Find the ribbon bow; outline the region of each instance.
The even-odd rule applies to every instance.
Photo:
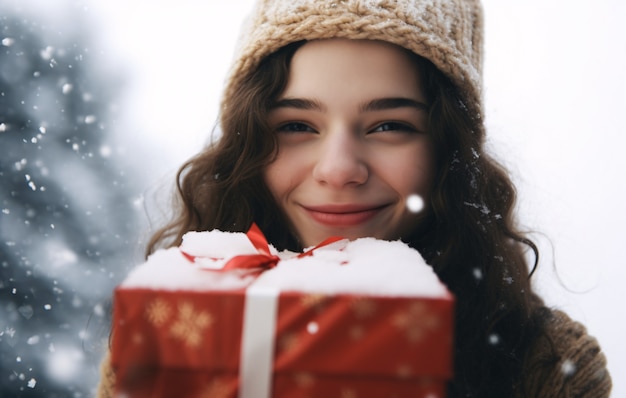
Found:
[[[274,268],[281,259],[271,253],[267,239],[257,225],[253,223],[248,231],[246,235],[258,253],[254,254],[239,255],[232,258],[224,264],[220,271],[225,271],[235,269],[253,270],[258,269],[264,270]],[[297,258],[312,256],[315,250],[344,239],[340,237],[330,237],[314,247],[298,255]],[[191,262],[195,262],[197,257],[189,254],[181,250],[182,255]]]

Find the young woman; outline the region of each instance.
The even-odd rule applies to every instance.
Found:
[[[558,311],[547,308],[531,287],[530,278],[539,258],[536,246],[518,231],[513,212],[516,191],[504,170],[485,151],[481,96],[482,17],[479,1],[460,0],[260,0],[249,24],[223,98],[220,138],[181,168],[178,178],[180,204],[176,218],[154,236],[147,250],[179,244],[184,233],[193,230],[246,231],[254,221],[276,248],[298,251],[331,236],[401,239],[419,251],[457,298],[454,381],[448,387],[449,397],[608,397],[612,381],[596,339],[587,335],[584,327]],[[101,396],[111,392],[114,376],[105,361]],[[405,204],[415,194],[425,203],[421,212],[411,212]],[[527,251],[535,258],[527,265]]]

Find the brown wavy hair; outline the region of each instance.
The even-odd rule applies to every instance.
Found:
[[[534,254],[533,272],[537,264],[538,252],[536,245],[517,230],[514,212],[516,192],[505,170],[485,152],[483,122],[478,116],[471,115],[457,87],[428,61],[412,53],[421,75],[430,104],[428,131],[435,145],[436,177],[427,215],[422,225],[404,240],[418,250],[456,297],[455,377],[449,388],[449,396],[507,397],[523,391],[523,370],[530,347],[544,332],[544,321],[549,314],[531,288],[529,268],[525,254],[528,249]],[[279,249],[301,250],[297,237],[293,234],[288,221],[274,200],[263,180],[263,171],[277,153],[276,137],[267,124],[268,112],[286,86],[291,58],[303,41],[289,45],[264,59],[256,70],[244,79],[230,102],[223,105],[221,136],[198,155],[182,166],[177,177],[177,212],[172,222],[153,235],[146,252],[152,253],[157,247],[179,245],[185,232],[196,230],[246,231],[253,222],[257,223],[272,244]]]

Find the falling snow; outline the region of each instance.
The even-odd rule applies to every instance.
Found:
[[[107,346],[110,314],[107,303],[114,287],[130,265],[139,244],[137,218],[141,209],[132,205],[132,199],[140,194],[131,182],[138,177],[127,170],[127,163],[112,149],[120,147],[112,133],[113,102],[118,93],[115,68],[101,68],[99,58],[107,55],[98,51],[87,52],[90,34],[85,34],[86,21],[72,16],[72,30],[65,29],[54,20],[23,7],[7,8],[7,2],[0,2],[0,147],[4,151],[0,161],[0,243],[0,292],[6,292],[0,299],[0,396],[92,396],[98,377],[98,363]],[[56,11],[60,17],[64,12],[60,6]]]
[[[408,196],[406,203],[406,205],[409,211],[413,213],[418,213],[422,211],[424,207],[424,201],[423,199],[420,195],[414,194]]]
[[[491,334],[488,336],[488,340],[489,344],[494,345],[495,345],[499,344],[500,340],[500,336],[496,334]]]
[[[573,375],[576,371],[576,365],[570,360],[566,360],[562,363],[561,368],[561,372],[562,372],[564,376],[568,377]]]
[[[56,348],[52,355],[48,356],[47,369],[50,374],[57,380],[67,382],[73,380],[80,372],[81,363],[83,362],[84,356],[79,348],[61,347],[63,348]]]
[[[45,49],[41,50],[40,54],[43,59],[48,61],[52,59],[54,52],[54,48],[51,46],[47,46]]]
[[[314,322],[311,322],[307,324],[307,332],[310,334],[315,334],[319,331],[319,327],[318,323]]]
[[[38,344],[40,340],[40,336],[39,335],[35,335],[28,338],[27,343],[27,344],[32,345]]]
[[[107,145],[103,145],[102,147],[101,145],[99,152],[101,157],[102,156],[104,158],[108,158],[112,155],[112,151],[111,147]]]
[[[45,120],[46,126],[39,129],[40,133],[49,135],[51,139],[44,140],[40,137],[32,135],[25,135],[19,139],[24,138],[30,147],[28,159],[12,158],[7,157],[2,163],[1,171],[6,173],[21,172],[16,181],[19,181],[20,188],[26,188],[20,194],[32,196],[22,196],[25,198],[38,197],[32,201],[24,200],[17,202],[6,201],[7,197],[2,194],[14,191],[18,193],[18,189],[6,190],[5,184],[0,187],[0,205],[2,209],[2,225],[0,229],[3,239],[1,251],[3,255],[7,253],[8,257],[3,257],[3,262],[6,258],[10,269],[18,271],[28,268],[29,274],[24,271],[23,275],[17,274],[13,282],[6,282],[4,272],[0,283],[7,283],[3,287],[7,288],[10,293],[9,299],[17,303],[11,312],[0,310],[0,320],[5,321],[12,315],[18,315],[18,320],[13,323],[7,322],[8,326],[2,325],[4,331],[0,330],[0,354],[6,354],[7,362],[0,362],[0,376],[4,381],[8,380],[5,371],[10,371],[16,375],[20,375],[22,382],[18,388],[23,388],[27,379],[29,387],[39,390],[45,385],[50,385],[50,380],[55,381],[53,377],[46,381],[47,376],[44,374],[31,378],[28,369],[33,369],[37,371],[42,368],[41,363],[46,363],[47,354],[55,352],[55,344],[58,340],[58,347],[65,347],[60,335],[46,336],[41,333],[39,346],[36,353],[25,353],[16,357],[14,353],[19,351],[33,334],[26,331],[28,324],[24,320],[23,314],[17,310],[23,304],[32,304],[32,308],[35,313],[31,319],[35,320],[42,311],[52,311],[45,316],[57,313],[67,312],[67,302],[72,308],[81,309],[87,312],[87,317],[84,312],[74,311],[65,316],[55,315],[53,326],[63,325],[66,329],[71,329],[73,333],[85,326],[82,320],[91,317],[94,312],[96,318],[102,317],[98,314],[106,313],[106,309],[100,304],[94,304],[107,295],[102,292],[89,292],[89,286],[111,286],[115,283],[108,272],[103,273],[101,280],[97,270],[110,268],[116,270],[116,275],[122,275],[122,265],[127,259],[124,244],[119,236],[128,237],[128,232],[124,233],[111,218],[110,214],[127,214],[115,207],[103,206],[110,218],[102,217],[103,211],[91,213],[95,216],[88,221],[94,223],[101,222],[109,227],[107,231],[112,231],[109,238],[118,243],[117,247],[113,245],[114,250],[120,250],[115,254],[110,254],[114,251],[107,247],[108,238],[100,239],[101,244],[100,253],[106,253],[97,259],[93,259],[93,247],[83,246],[79,236],[85,233],[84,227],[71,224],[67,222],[68,218],[73,218],[78,214],[83,214],[86,208],[94,209],[89,205],[90,200],[79,199],[76,193],[83,189],[86,195],[101,195],[103,191],[95,185],[101,184],[108,189],[112,189],[106,177],[93,169],[87,161],[104,158],[108,159],[114,158],[114,153],[118,153],[118,146],[109,146],[110,152],[100,150],[101,142],[93,142],[85,144],[81,144],[82,137],[67,135],[54,135],[61,131],[69,132],[74,130],[75,125],[83,124],[92,128],[105,121],[106,117],[90,109],[81,109],[82,119],[73,119],[71,124],[62,124],[60,114],[69,115],[72,119],[75,115],[72,108],[62,103],[56,102],[56,98],[47,102],[51,104],[58,104],[59,108],[52,113],[44,109],[43,103],[39,103],[37,112],[33,110],[33,102],[28,102],[32,99],[27,97],[24,108],[29,108],[25,116],[32,123],[37,124],[40,117],[47,112],[58,117]],[[46,263],[39,260],[45,258],[48,253],[41,250],[32,242],[48,240],[52,235],[65,237],[70,236],[74,232],[78,238],[74,245],[65,245],[65,248],[74,255],[69,256],[77,261],[65,261],[66,266],[75,266],[71,272],[66,272],[63,278],[56,278],[54,293],[41,299],[46,301],[35,301],[29,294],[29,289],[36,286],[40,291],[44,291],[47,284],[52,284],[52,280],[47,274]],[[31,68],[24,68],[31,77],[39,79],[38,83],[45,87],[44,81],[50,78],[49,72],[53,71],[67,71],[67,64],[62,54],[63,45],[52,41],[55,36],[67,35],[67,32],[49,23],[46,31],[43,37],[47,39],[34,46],[35,55],[46,63],[33,63]],[[50,172],[44,174],[54,179],[66,181],[61,185],[50,184],[48,179],[42,179],[43,172],[39,173],[33,165],[37,156],[48,158],[56,157],[68,162],[70,161],[67,152],[50,143],[57,139],[68,148],[78,152],[83,147],[85,153],[100,154],[91,158],[81,158],[84,154],[69,153],[81,161],[76,167],[70,163],[69,171],[58,170],[57,165],[52,163],[48,165]],[[91,92],[85,92],[81,82],[62,76],[58,77],[51,86],[54,92],[61,95],[65,100],[76,95],[83,101],[82,106],[86,103],[93,104],[100,100],[100,98],[95,99]],[[23,42],[29,37],[23,38],[20,32],[12,31],[3,31],[1,37],[2,51],[16,51],[23,48]],[[132,197],[120,196],[112,198],[119,203],[129,204],[134,210],[142,210],[144,203],[144,197],[134,192]],[[3,120],[0,124],[0,140],[4,140],[23,128],[14,121]],[[71,276],[79,269],[89,269],[91,282],[88,287],[82,286],[80,282],[85,280]],[[43,192],[59,194],[58,188],[62,188],[63,200],[52,201],[48,195],[44,195],[37,188],[39,184],[46,184],[48,189]],[[79,69],[76,60],[80,59],[87,63],[89,56],[81,54],[72,54],[71,58],[74,72]],[[81,167],[91,172],[90,177],[98,183],[92,184],[86,183],[90,180],[83,177],[80,172],[73,172]],[[80,372],[94,366],[93,357],[88,363],[86,358],[76,360],[83,366]],[[576,370],[574,364],[570,361],[566,361],[563,365],[563,373],[568,374]],[[30,180],[25,183],[22,177],[24,172],[28,172],[37,183],[35,190],[29,184]],[[30,32],[37,31],[37,26],[47,25],[33,18],[29,20],[31,24],[28,28]],[[77,380],[89,384],[90,377],[84,377],[82,372],[71,383],[75,384]],[[607,263],[614,257],[611,250],[604,250],[607,261],[599,261],[598,264]],[[7,98],[11,93],[3,85],[0,89],[0,98]],[[478,281],[484,277],[479,269],[474,269],[472,274]],[[32,203],[42,203],[41,207],[37,207],[35,212],[29,212],[27,206],[32,206]],[[58,396],[68,396],[65,383],[60,388],[61,393],[57,393]],[[93,123],[88,124],[85,116],[93,113],[96,118]],[[83,42],[71,37],[72,42],[69,48],[76,45],[81,46]],[[489,209],[477,205],[476,209],[480,209],[483,214],[489,214]],[[594,212],[594,217],[601,219],[604,215],[600,208],[598,212]],[[102,91],[97,88],[88,88],[94,93],[101,97]],[[184,107],[194,107],[194,100],[185,101]],[[1,145],[5,153],[10,153],[5,145],[7,141],[2,141]],[[528,131],[528,142],[533,143],[538,141],[532,141],[532,131]],[[616,69],[620,70],[621,61],[607,63],[616,65]],[[540,179],[536,181],[528,177],[537,186],[542,187]],[[23,156],[22,147],[16,144],[17,152]],[[549,167],[547,171],[542,169],[540,175],[550,175]],[[616,355],[610,362],[614,364],[619,360],[620,356]],[[452,160],[452,164],[456,166],[459,162],[458,156]],[[6,231],[5,225],[11,225],[11,235]],[[87,393],[78,393],[74,396],[91,396]],[[0,64],[3,68],[7,64],[2,57]],[[556,191],[567,199],[567,191],[562,192]],[[2,17],[10,18],[10,14],[1,12]],[[501,214],[495,214],[493,219],[502,219]],[[9,178],[1,177],[0,182],[8,182]],[[0,2],[0,12],[7,2]],[[13,367],[14,363],[24,365],[20,368]],[[611,220],[619,221],[612,212]],[[601,131],[605,130],[611,132],[611,128],[595,129]],[[541,208],[545,207],[549,213],[550,206],[544,206],[542,201]],[[602,182],[603,178],[595,179],[594,183]],[[18,15],[19,20],[25,20],[24,15]],[[609,243],[605,242],[601,247],[610,247]],[[86,132],[76,130],[77,136]],[[17,344],[15,350],[8,343]],[[604,42],[596,40],[590,40],[591,43]],[[103,339],[107,336],[106,326],[104,332]],[[80,21],[76,21],[72,26],[78,26]],[[593,98],[603,98],[603,95],[597,95]],[[606,341],[600,341],[606,349]],[[603,57],[587,57],[590,59],[595,58],[604,59]],[[598,142],[606,142],[606,139],[599,139]],[[506,106],[501,106],[501,111],[505,110]],[[69,139],[69,145],[65,143],[65,139]],[[85,345],[94,344],[91,340]],[[30,141],[33,136],[37,142]],[[542,32],[539,26],[536,32]],[[620,104],[620,101],[612,101],[616,104]],[[170,112],[179,116],[179,112]],[[617,199],[620,195],[611,195]],[[610,76],[610,69],[605,76]],[[622,146],[613,145],[614,149]],[[563,211],[570,210],[563,206]],[[4,396],[3,391],[0,391],[0,396]],[[530,200],[523,203],[532,202],[532,195]],[[572,79],[561,79],[566,82]],[[619,166],[612,169],[620,170]],[[34,128],[34,126],[27,126],[26,128]],[[540,129],[543,135],[545,129]],[[588,166],[590,171],[594,166]],[[614,224],[619,225],[624,224],[617,222]],[[136,29],[135,22],[132,29]],[[591,110],[588,114],[595,114]],[[613,208],[607,204],[606,208]],[[576,211],[571,214],[580,214]],[[203,109],[208,108],[202,104]],[[38,146],[42,147],[36,152]],[[163,29],[161,24],[158,29]],[[606,122],[609,127],[611,122]],[[611,174],[606,174],[608,179]],[[111,163],[117,160],[111,159]],[[525,170],[521,166],[519,170]],[[611,187],[608,183],[605,187]],[[566,252],[566,248],[560,252]],[[562,264],[570,264],[566,261]],[[76,142],[75,147],[71,144]],[[596,329],[605,325],[597,326]],[[604,158],[609,159],[610,155]],[[618,248],[619,245],[612,245]],[[11,393],[6,396],[13,396]],[[605,85],[613,87],[615,85]],[[111,149],[115,147],[115,152]],[[41,222],[36,221],[41,218]],[[53,224],[57,228],[52,228]],[[7,302],[2,302],[3,306]],[[611,110],[610,105],[607,109]],[[125,189],[129,190],[128,185]],[[578,30],[582,32],[587,30]],[[603,7],[595,7],[599,9]],[[147,15],[146,19],[150,19]],[[499,53],[495,51],[491,53]],[[595,118],[599,120],[603,118]],[[601,164],[604,168],[605,164]],[[49,224],[51,228],[47,228]],[[89,235],[93,235],[90,231]]]

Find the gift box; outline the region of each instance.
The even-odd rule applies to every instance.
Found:
[[[181,247],[158,251],[133,271],[115,291],[111,355],[119,394],[130,397],[336,397],[340,398],[385,397],[445,397],[446,382],[452,377],[453,317],[453,298],[417,252],[400,242],[389,242],[368,238],[351,241],[330,241],[301,254],[278,253],[266,244],[257,229],[255,235],[211,231],[186,235]]]

